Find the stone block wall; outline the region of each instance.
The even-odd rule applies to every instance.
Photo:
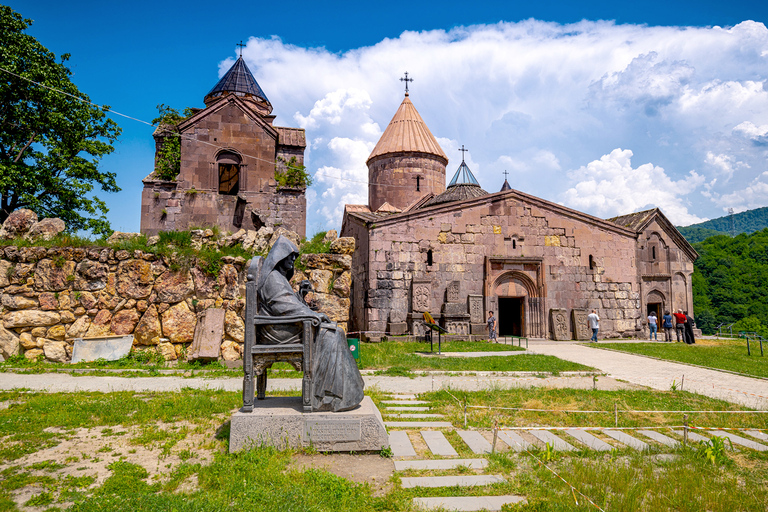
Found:
[[[225,335],[221,347],[223,360],[233,360],[241,358],[244,339],[245,274],[249,263],[245,258],[226,256],[221,259],[222,265],[217,275],[210,275],[196,266],[178,271],[169,258],[142,251],[128,251],[105,247],[78,248],[68,247],[28,247],[0,246],[0,353],[5,358],[18,355],[31,359],[42,357],[50,361],[65,362],[71,359],[74,338],[133,334],[135,348],[139,350],[156,350],[169,361],[182,357],[193,338],[198,313],[212,306],[225,309]],[[335,244],[338,254],[303,255],[302,259],[307,271],[297,273],[292,281],[297,288],[301,279],[310,279],[316,291],[307,297],[346,331],[349,312],[349,294],[352,283],[350,269],[353,246],[339,238]]]
[[[369,172],[369,204],[372,211],[376,211],[385,202],[400,209],[403,209],[428,192],[437,195],[445,191],[446,166],[447,162],[438,156],[424,153],[395,153],[377,157],[368,162]],[[419,177],[417,190],[417,176]]]

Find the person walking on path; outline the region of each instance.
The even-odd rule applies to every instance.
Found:
[[[489,311],[488,316],[487,322],[489,335],[488,341],[496,341],[497,337],[496,336],[496,320],[493,315],[493,311]]]
[[[692,317],[688,315],[687,311],[682,312],[686,316],[685,331],[685,342],[688,344],[696,344],[693,330],[695,323]]]
[[[657,331],[658,329],[658,325],[657,320],[656,313],[652,311],[647,318],[650,332],[650,340],[653,341],[653,340],[658,341]]]
[[[685,341],[685,329],[686,317],[683,313],[681,309],[678,310],[674,315],[676,323],[676,330],[677,342]]]
[[[591,313],[587,316],[588,320],[589,326],[592,330],[592,335],[591,342],[597,343],[598,339],[597,339],[599,327],[599,318],[594,308]]]
[[[671,316],[669,311],[665,311],[665,313],[662,319],[662,327],[664,328],[665,336],[665,342],[672,342],[673,317]]]

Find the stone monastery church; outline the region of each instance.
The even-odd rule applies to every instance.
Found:
[[[691,278],[697,253],[658,208],[609,219],[601,219],[512,189],[506,179],[499,192],[489,193],[483,190],[463,160],[446,188],[447,157],[405,92],[405,98],[366,162],[369,170],[368,205],[346,205],[340,236],[354,236],[358,245],[353,257],[353,286],[350,326],[351,331],[365,331],[368,338],[408,333],[421,334],[423,312],[427,311],[451,333],[486,334],[485,320],[490,310],[498,317],[498,334],[559,339],[588,339],[591,335],[585,316],[594,308],[599,313],[601,337],[642,336],[650,310],[661,316],[665,310],[681,309],[693,312]]]
[[[295,164],[303,165],[306,143],[304,129],[273,126],[272,106],[241,56],[204,98],[205,109],[192,109],[193,114],[172,128],[161,126],[154,133],[156,148],[156,168],[143,182],[140,230],[147,235],[154,235],[161,231],[188,229],[193,226],[218,226],[226,231],[257,230],[263,226],[272,227],[281,226],[304,237],[306,228],[306,201],[304,188],[277,187],[274,170],[295,159]],[[160,154],[169,137],[180,137],[180,171],[175,180],[160,180],[157,165]]]

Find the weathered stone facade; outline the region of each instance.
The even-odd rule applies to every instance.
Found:
[[[380,208],[385,202],[401,210],[405,209],[413,200],[414,191],[420,195],[431,192],[436,195],[445,190],[445,171],[446,161],[437,156],[426,154],[400,153],[402,154],[390,154],[374,158],[368,162],[369,172],[369,203],[374,211]]]
[[[483,318],[489,310],[497,313],[500,333],[531,337],[576,338],[583,336],[573,324],[571,311],[596,309],[601,318],[601,337],[634,336],[642,334],[646,313],[658,304],[661,309],[692,308],[691,276],[696,253],[658,209],[611,221],[599,219],[511,189],[477,198],[392,214],[346,211],[341,235],[355,237],[358,247],[353,263],[355,286],[351,322],[353,330],[395,334],[405,321],[410,332],[419,333],[422,310],[428,310],[445,324],[460,311],[470,316],[468,301],[472,295],[482,295],[484,302]],[[552,325],[552,310],[562,310],[562,322]],[[447,296],[454,283],[458,283],[458,298]],[[466,328],[455,323],[450,324],[455,333]],[[465,320],[468,327],[475,320]]]
[[[197,110],[170,131],[161,126],[154,134],[156,146],[156,166],[168,137],[180,137],[181,164],[179,173],[175,180],[159,180],[157,169],[143,180],[141,230],[144,234],[153,235],[160,231],[185,230],[193,226],[218,226],[224,230],[234,232],[240,229],[257,230],[263,226],[285,228],[305,236],[306,214],[306,201],[304,188],[280,188],[275,180],[275,170],[295,158],[295,164],[303,166],[306,143],[304,129],[273,126],[272,107],[265,98],[224,87],[219,91],[206,97],[206,108]],[[230,72],[237,68],[258,86],[240,59]]]
[[[6,358],[18,355],[33,359],[41,356],[51,361],[65,362],[71,358],[74,338],[133,334],[135,348],[139,350],[155,350],[168,360],[180,358],[192,341],[199,313],[213,307],[226,309],[222,352],[223,359],[232,360],[241,358],[244,339],[244,311],[245,275],[249,261],[241,257],[224,256],[219,274],[212,275],[195,266],[187,270],[172,271],[169,258],[142,251],[129,251],[106,247],[77,248],[67,247],[28,247],[0,246],[0,355]],[[306,268],[305,272],[297,271],[292,282],[297,289],[300,280],[309,279],[316,291],[307,295],[307,300],[346,330],[350,307],[351,270],[353,241],[347,240],[335,245],[339,254],[303,255],[301,262]]]

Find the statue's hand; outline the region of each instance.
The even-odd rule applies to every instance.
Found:
[[[320,318],[321,322],[330,323],[331,321],[327,315],[323,313],[320,313]]]

